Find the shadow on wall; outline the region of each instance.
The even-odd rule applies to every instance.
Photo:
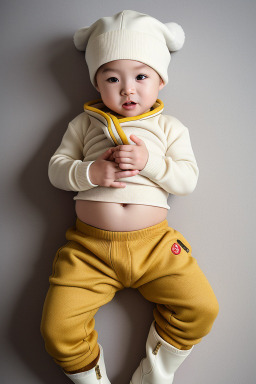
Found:
[[[46,70],[55,79],[68,100],[70,107],[63,115],[50,129],[44,141],[30,160],[19,179],[19,187],[30,203],[36,207],[41,221],[45,224],[45,229],[41,236],[41,241],[38,245],[38,256],[26,255],[26,259],[36,260],[31,278],[20,293],[16,303],[9,327],[8,338],[19,357],[40,382],[47,384],[53,383],[58,384],[69,381],[46,353],[40,331],[40,323],[43,304],[48,286],[48,277],[51,272],[52,261],[56,251],[65,241],[65,230],[74,223],[75,218],[74,205],[72,200],[73,194],[53,188],[48,181],[47,172],[49,159],[59,144],[69,121],[82,111],[82,106],[85,101],[98,97],[89,80],[83,56],[74,49],[71,37],[60,41],[56,41],[41,49],[39,55],[44,55],[44,49],[46,57],[52,57]],[[113,365],[111,377],[113,384],[117,384],[129,379],[145,351],[145,342],[152,318],[151,313],[154,305],[145,301],[140,295],[130,290],[118,294],[114,300],[115,304],[123,309],[129,323],[130,335],[126,334],[124,338],[120,337],[116,340],[115,331],[118,327],[114,312],[109,319],[112,325],[109,342],[104,346],[107,363]],[[105,308],[97,313],[97,323],[102,325],[104,335],[104,325],[106,321]],[[127,350],[119,353],[124,356],[123,365],[116,368],[114,358],[118,356],[117,351],[122,351],[124,346]],[[30,233],[33,237],[33,227]]]

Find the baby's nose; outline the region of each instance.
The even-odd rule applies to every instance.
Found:
[[[126,95],[127,96],[135,93],[135,91],[134,87],[131,87],[133,86],[127,84],[127,85],[123,87],[121,93],[122,95]]]

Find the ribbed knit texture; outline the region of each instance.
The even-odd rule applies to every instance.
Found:
[[[136,31],[119,30],[117,31],[111,31],[101,35],[89,41],[86,53],[86,59],[88,66],[90,69],[90,77],[93,84],[94,78],[98,68],[105,63],[118,59],[127,59],[139,61],[155,69],[166,84],[168,80],[167,70],[171,57],[166,47],[165,43],[158,40],[153,36],[147,33],[138,32]]]

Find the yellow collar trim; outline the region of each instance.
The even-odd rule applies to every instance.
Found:
[[[163,110],[164,106],[164,103],[159,99],[157,99],[155,104],[154,105],[158,104],[159,105],[152,110],[143,114],[132,117],[121,117],[123,116],[118,117],[113,114],[109,112],[104,112],[97,108],[92,106],[92,105],[103,104],[103,103],[102,99],[95,99],[97,100],[90,101],[84,104],[84,110],[90,110],[94,112],[100,113],[103,117],[109,116],[113,116],[117,118],[121,123],[128,121],[138,120],[149,116],[159,112]]]
[[[111,120],[110,116],[106,113],[97,108],[92,107],[91,105],[97,104],[102,102],[101,98],[96,100],[90,101],[84,104],[84,109],[85,111],[88,110],[99,114],[104,117],[107,121],[108,129],[110,135],[113,141],[116,145],[120,145],[119,144],[112,130],[111,125]]]
[[[93,111],[91,112],[97,113],[106,119],[108,127],[108,131],[113,141],[116,145],[120,145],[119,144],[111,127],[112,122],[113,123],[118,134],[123,144],[130,144],[125,134],[120,125],[121,123],[138,120],[150,117],[152,115],[159,113],[163,110],[164,106],[163,102],[159,98],[154,105],[159,104],[154,109],[150,111],[143,114],[131,117],[118,117],[113,114],[108,112],[104,112],[98,108],[92,106],[98,104],[103,103],[101,99],[96,100],[90,101],[84,104],[84,110]]]

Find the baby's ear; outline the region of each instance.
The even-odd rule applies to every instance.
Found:
[[[165,84],[161,77],[160,76],[159,90],[159,91],[164,88]]]
[[[94,86],[98,92],[100,92],[99,89],[99,87],[98,87],[96,79],[95,78],[94,85]]]
[[[95,74],[94,83],[93,84],[97,91],[100,93],[100,92],[97,82],[97,77]]]

